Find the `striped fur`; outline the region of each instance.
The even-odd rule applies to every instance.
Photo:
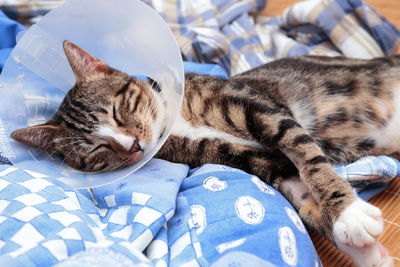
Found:
[[[282,192],[293,204],[306,224],[332,240],[337,240],[332,230],[336,222],[342,220],[346,210],[357,201],[350,185],[337,176],[331,168],[332,162],[349,162],[366,155],[395,154],[400,150],[400,109],[396,104],[400,103],[400,57],[380,58],[369,60],[317,57],[310,56],[281,59],[228,79],[190,73],[186,74],[184,100],[180,118],[171,135],[156,156],[170,161],[186,163],[193,167],[208,163],[224,164],[239,168],[256,175]],[[12,133],[14,138],[24,143],[46,149],[65,158],[66,162],[76,168],[86,171],[108,171],[124,167],[138,161],[146,150],[162,133],[163,127],[153,126],[162,122],[162,106],[158,98],[159,87],[150,85],[111,68],[73,44],[65,43],[65,51],[77,77],[77,84],[68,93],[53,119],[44,125],[23,129]]]

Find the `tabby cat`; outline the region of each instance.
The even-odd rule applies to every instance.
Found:
[[[242,169],[259,177],[282,192],[293,204],[308,227],[315,229],[331,240],[343,251],[349,254],[358,266],[391,266],[394,262],[376,238],[383,232],[383,221],[379,209],[357,198],[350,185],[339,177],[332,169],[331,164],[335,162],[349,162],[366,155],[393,155],[400,152],[400,109],[396,104],[400,104],[400,56],[364,60],[308,56],[281,59],[227,79],[191,73],[185,75],[185,95],[181,113],[171,135],[158,153],[157,157],[196,166],[207,163],[223,164]],[[15,131],[11,136],[20,142],[47,150],[64,157],[67,164],[84,171],[110,171],[136,163],[163,132],[164,114],[159,95],[160,88],[149,82],[134,78],[112,68],[71,42],[64,42],[64,50],[77,79],[76,84],[67,94],[55,116],[45,124]]]

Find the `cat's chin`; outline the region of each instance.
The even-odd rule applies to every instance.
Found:
[[[114,160],[105,161],[101,161],[95,164],[89,164],[87,165],[82,163],[75,159],[69,160],[64,160],[65,164],[78,171],[89,173],[101,173],[117,171],[123,169],[127,168],[135,164],[140,161],[143,157],[144,152],[140,151],[135,153],[124,156]]]
[[[109,172],[121,170],[129,167],[135,164],[141,160],[143,156],[143,152],[136,152],[135,154],[131,155],[127,158],[125,159],[121,159],[121,161],[113,163],[110,163],[110,165],[108,169],[107,167],[102,170],[98,170],[97,172]]]

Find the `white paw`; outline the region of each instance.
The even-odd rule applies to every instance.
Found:
[[[355,264],[360,267],[394,267],[393,259],[389,255],[389,254],[382,244],[377,241],[372,244],[361,248],[357,247],[351,247],[344,245],[338,245],[339,249],[351,256]]]
[[[334,239],[337,245],[339,244],[348,246],[363,247],[374,243],[376,239],[383,231],[384,224],[382,218],[382,213],[378,208],[362,200],[359,199],[355,201],[342,212],[333,226],[333,233]]]
[[[384,247],[377,240],[377,238],[383,231],[384,226],[381,211],[376,207],[362,200],[358,199],[343,211],[333,226],[333,232],[334,240],[338,247],[340,249],[352,257],[353,261],[359,266],[366,267],[374,267],[380,266],[385,267],[394,266],[393,261]]]

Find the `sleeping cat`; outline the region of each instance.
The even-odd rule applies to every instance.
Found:
[[[349,184],[340,178],[331,168],[332,162],[349,162],[366,155],[397,154],[400,150],[400,108],[395,105],[400,103],[400,56],[367,60],[309,56],[281,59],[228,79],[190,73],[185,75],[185,95],[181,113],[171,135],[158,153],[157,157],[196,166],[207,163],[223,164],[242,169],[259,177],[282,192],[293,204],[308,227],[317,230],[331,240],[343,251],[349,254],[359,266],[390,266],[394,263],[383,247],[376,239],[383,231],[383,221],[379,209],[357,198]],[[136,163],[163,132],[164,114],[159,95],[160,89],[153,81],[146,82],[113,69],[78,46],[70,42],[64,42],[64,50],[76,77],[77,83],[67,94],[55,116],[45,124],[18,130],[12,133],[13,138],[25,144],[39,147],[61,156],[71,166],[84,171],[110,171]]]

